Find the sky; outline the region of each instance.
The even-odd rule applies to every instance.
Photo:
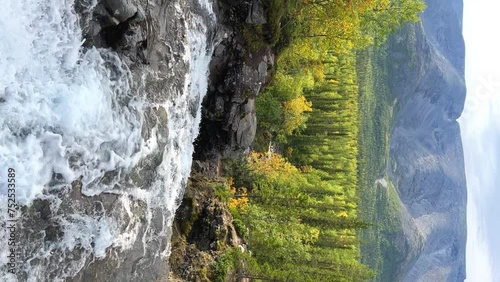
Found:
[[[467,223],[468,227],[467,254],[467,282],[500,282],[500,110],[500,40],[498,29],[500,25],[500,0],[464,0],[464,35],[466,46],[466,81],[468,90],[464,113],[460,119],[464,149],[468,191]]]

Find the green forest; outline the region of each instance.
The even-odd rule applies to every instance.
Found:
[[[248,278],[254,281],[367,281],[388,272],[381,261],[385,259],[379,243],[361,247],[363,240],[380,241],[375,232],[362,231],[384,228],[388,230],[395,227],[380,227],[375,214],[392,215],[390,195],[380,201],[388,204],[378,209],[371,198],[380,197],[373,189],[374,180],[379,178],[384,166],[392,115],[391,100],[388,96],[374,97],[375,90],[384,93],[384,67],[377,60],[384,51],[379,48],[389,35],[404,23],[418,20],[418,14],[426,8],[421,0],[300,0],[271,0],[265,3],[267,24],[261,26],[241,27],[249,47],[256,48],[265,44],[273,46],[278,55],[272,81],[256,100],[257,114],[259,124],[254,149],[242,163],[232,163],[228,184],[219,188],[218,195],[228,203],[238,233],[244,240],[250,252],[242,252],[238,249],[227,249],[214,265],[217,281],[225,281],[228,272],[237,273],[239,278]],[[372,261],[366,259],[367,254],[373,256]]]
[[[395,98],[390,94],[388,69],[387,48],[385,44],[378,48],[368,48],[358,52],[357,68],[359,88],[360,122],[360,135],[358,141],[359,153],[358,158],[359,162],[358,177],[360,183],[359,198],[359,216],[365,220],[377,223],[373,227],[362,230],[357,234],[363,243],[360,247],[362,256],[361,261],[377,271],[373,281],[397,281],[398,267],[405,254],[401,254],[391,242],[401,236],[400,203],[399,196],[387,173],[389,166],[389,142],[393,119],[397,113]],[[381,181],[385,182],[386,188]]]

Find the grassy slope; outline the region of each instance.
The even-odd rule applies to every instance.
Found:
[[[374,281],[396,281],[399,263],[404,256],[390,242],[401,233],[400,210],[400,200],[396,189],[390,180],[386,172],[389,156],[389,144],[393,118],[393,107],[395,98],[391,96],[388,86],[386,46],[378,48],[371,48],[358,54],[357,68],[360,91],[361,131],[359,142],[360,156],[360,188],[359,195],[361,199],[360,208],[360,216],[366,220],[375,223],[376,226],[363,231],[359,234],[363,243],[361,247],[362,257],[362,262],[367,264],[378,273]],[[385,179],[386,184],[381,180]]]

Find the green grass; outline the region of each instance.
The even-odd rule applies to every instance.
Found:
[[[237,248],[230,248],[225,252],[214,262],[212,266],[213,270],[213,278],[215,282],[225,282],[229,272],[236,270],[240,261],[241,251]]]
[[[389,159],[390,138],[393,121],[396,114],[393,109],[395,98],[390,95],[386,47],[382,46],[378,49],[372,48],[359,53],[357,67],[360,96],[359,104],[361,119],[360,123],[359,154],[360,167],[359,171],[360,187],[358,193],[361,200],[359,207],[360,217],[367,221],[375,223],[376,225],[360,232],[362,261],[376,271],[377,275],[372,281],[396,281],[399,265],[404,255],[391,242],[401,235],[401,224],[400,217],[401,209],[400,200],[396,188],[391,181],[387,171]],[[377,179],[385,179],[387,187],[377,183]]]

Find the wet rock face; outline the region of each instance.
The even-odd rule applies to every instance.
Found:
[[[127,0],[104,0],[103,4],[106,10],[110,16],[116,19],[120,22],[124,22],[134,16],[138,12],[138,8],[136,3],[132,3],[135,1]]]
[[[232,123],[237,126],[236,133],[236,144],[241,148],[249,148],[253,141],[255,137],[257,125],[257,120],[255,112],[255,99],[248,99],[246,104],[242,105],[241,111],[242,117]]]
[[[264,24],[266,23],[266,19],[264,13],[264,9],[262,4],[260,0],[254,0],[252,1],[251,1],[249,10],[248,15],[245,22],[248,24]]]
[[[94,217],[104,224],[108,224],[107,218],[112,218],[122,223],[125,228],[134,226],[138,228],[139,235],[144,234],[144,228],[146,220],[147,208],[145,204],[139,201],[131,205],[131,214],[124,208],[122,196],[110,194],[103,194],[93,197],[87,197],[81,194],[81,183],[78,179],[72,183],[71,187],[45,196],[49,198],[54,197],[59,198],[59,206],[53,206],[54,201],[42,200],[37,200],[28,208],[23,208],[22,232],[19,238],[20,242],[30,242],[20,255],[26,259],[33,259],[33,266],[41,261],[36,255],[40,246],[56,245],[55,249],[46,251],[50,253],[50,258],[43,263],[51,268],[51,272],[39,281],[54,281],[66,276],[75,276],[65,281],[110,281],[114,277],[120,281],[140,281],[146,275],[134,269],[145,263],[160,275],[166,275],[165,263],[160,260],[148,262],[144,257],[142,252],[129,252],[119,248],[106,250],[106,258],[102,258],[100,253],[89,251],[87,244],[94,249],[99,242],[86,240],[85,235],[97,236],[97,234],[84,234],[92,231],[92,226],[84,230],[78,230],[82,233],[69,233],[67,226],[73,222],[78,223]],[[142,242],[138,239],[130,249],[145,250]],[[72,249],[65,246],[68,240],[77,240],[77,247]],[[72,268],[78,269],[78,265],[83,266],[83,271],[74,274]],[[27,281],[26,273],[22,273],[17,277],[22,281]],[[157,241],[152,244],[165,244],[165,242]],[[85,260],[90,256],[94,260]],[[63,264],[67,267],[59,267]]]
[[[88,18],[83,19],[90,24],[84,25],[84,35],[91,46],[114,49],[119,54],[130,70],[138,92],[145,92],[148,103],[164,103],[172,93],[179,93],[184,85],[184,77],[188,70],[188,64],[181,58],[185,51],[185,40],[186,28],[184,15],[175,9],[174,3],[168,4],[161,1],[154,1],[106,0],[100,2],[87,14]],[[72,195],[86,200],[82,207],[94,205],[93,201],[104,204],[103,210],[122,224],[122,230],[136,230],[136,240],[132,240],[128,250],[110,248],[105,258],[87,262],[83,270],[71,281],[165,281],[168,276],[168,265],[157,252],[165,249],[170,239],[167,233],[161,237],[153,236],[164,229],[164,217],[168,216],[163,209],[148,211],[145,202],[130,197],[126,200],[132,203],[133,210],[124,210],[123,200],[118,196],[99,195],[90,201],[73,190]],[[167,124],[167,115],[164,108],[147,107],[144,112],[142,135],[146,140],[156,133],[159,148],[164,148],[169,131]],[[163,149],[140,161],[134,170],[125,176],[125,181],[146,190],[154,183],[156,175],[155,170],[162,162]],[[178,4],[186,8],[186,13],[193,6],[193,2],[180,0]],[[147,216],[152,217],[150,223],[147,222]]]
[[[255,99],[270,81],[271,74],[269,70],[273,68],[275,54],[269,46],[263,46],[256,50],[247,47],[237,27],[231,27],[246,24],[245,16],[251,9],[252,5],[258,5],[253,2],[239,2],[238,4],[225,1],[220,4],[219,16],[224,24],[223,30],[224,38],[215,48],[213,57],[210,66],[210,76],[208,93],[203,102],[203,112],[200,134],[196,144],[195,159],[216,159],[228,157],[234,158],[248,151],[254,139],[257,125],[257,120],[255,112]]]

